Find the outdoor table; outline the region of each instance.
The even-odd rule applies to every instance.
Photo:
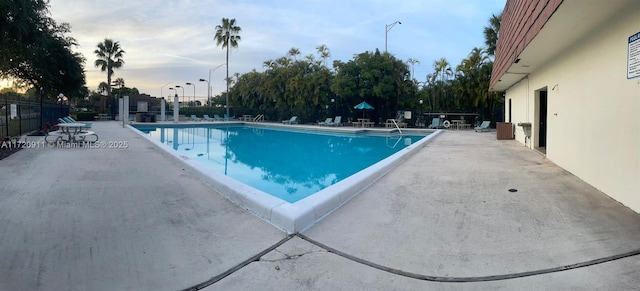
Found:
[[[252,121],[252,115],[243,115],[242,120],[245,121]]]
[[[83,127],[87,125],[83,123],[61,123],[57,125],[59,127],[63,134],[66,134],[68,137],[68,142],[75,141],[75,135],[76,135],[82,131]]]
[[[357,122],[353,122],[354,127],[358,126],[359,127],[372,127],[375,123],[370,121],[370,119],[366,118],[360,118],[356,119],[358,120]]]
[[[472,124],[467,124],[465,120],[452,120],[452,127],[459,130],[464,129],[468,129],[471,125]]]
[[[450,121],[452,122],[452,129],[460,129],[462,123],[463,125],[464,121],[465,120],[454,120]]]
[[[398,124],[396,120],[394,119],[387,119],[385,123],[385,128],[392,128],[396,127],[396,124]]]

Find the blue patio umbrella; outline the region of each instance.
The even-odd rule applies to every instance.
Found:
[[[364,112],[365,109],[374,109],[374,107],[369,104],[365,101],[362,102],[357,105],[353,107],[355,108],[353,109],[362,109],[363,111],[363,119],[365,115]]]

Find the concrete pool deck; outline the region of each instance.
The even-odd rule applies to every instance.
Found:
[[[105,142],[128,141],[127,149],[52,148],[24,149],[0,162],[0,290],[179,290],[198,286],[208,290],[344,290],[576,289],[630,290],[640,285],[640,216],[515,141],[497,141],[494,132],[446,131],[362,193],[301,234],[290,236],[225,199],[191,175],[183,165],[165,156],[146,140],[115,122],[94,122],[94,129]]]

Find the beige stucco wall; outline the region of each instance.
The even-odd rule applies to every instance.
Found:
[[[536,90],[546,88],[548,93],[547,142],[546,152],[547,158],[603,192],[634,210],[640,213],[640,78],[627,79],[627,38],[640,31],[640,9],[638,5],[630,9],[626,9],[558,55],[545,65],[532,73],[505,92],[506,103],[512,98],[512,123],[531,122],[533,126],[531,141],[527,140],[526,145],[532,149],[538,144],[537,133]],[[516,126],[516,139],[525,145],[524,128]]]

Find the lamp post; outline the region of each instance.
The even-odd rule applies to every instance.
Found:
[[[178,90],[172,87],[170,87],[169,90],[174,90],[175,92],[176,97],[178,95],[177,91]]]
[[[200,82],[207,82],[207,90],[208,88],[207,97],[207,105],[209,108],[210,104],[210,98],[209,94],[210,90],[210,85],[208,80],[203,79],[199,79]]]
[[[420,118],[421,127],[425,126],[424,125],[423,120],[423,101],[421,98],[419,101],[421,111]]]
[[[60,106],[60,116],[61,116],[65,115],[63,113],[63,109],[61,108],[63,108],[62,104],[63,106],[64,95],[65,94],[61,93],[58,95],[58,99]]]
[[[175,85],[176,88],[181,88],[182,90],[183,96],[182,94],[182,98],[183,108],[185,103],[183,102],[185,101],[184,98],[184,87],[182,87],[179,85]]]
[[[385,54],[387,51],[387,37],[388,31],[389,31],[397,24],[401,24],[401,22],[400,21],[396,21],[390,24],[386,25],[385,26]]]
[[[332,104],[334,104],[334,115],[338,114],[337,113],[337,103],[336,105],[335,100],[333,97],[331,100]]]
[[[164,97],[162,91],[163,91],[163,87],[164,87],[170,84],[172,82],[169,82],[161,86],[161,92],[160,97]]]
[[[212,89],[210,85],[211,73],[218,69],[219,68],[227,64],[225,63],[219,65],[214,68],[209,69],[209,73],[208,86],[209,84],[208,91],[208,104],[212,103],[211,102],[211,89]]]
[[[193,86],[193,90],[194,88],[193,93],[194,91],[193,100],[194,100],[193,103],[194,108],[195,106],[195,100],[196,102],[195,93],[195,84],[188,82],[184,83],[187,85],[189,85]]]

